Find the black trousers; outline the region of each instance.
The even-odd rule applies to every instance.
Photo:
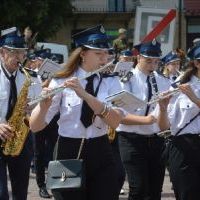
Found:
[[[187,135],[182,135],[175,137],[174,136],[168,146],[169,150],[169,169],[170,177],[172,181],[176,198],[178,200],[196,200],[200,199],[200,136],[196,135],[186,134]]]
[[[164,178],[165,170],[165,166],[164,162],[161,158],[164,147],[164,140],[156,136],[151,137],[147,137],[133,133],[118,132],[119,136],[119,144],[121,155],[122,160],[127,174],[129,186],[129,195],[128,200],[161,200],[161,195]]]
[[[27,199],[27,195],[29,179],[29,174],[31,162],[31,158],[33,154],[32,145],[32,137],[30,137],[30,134],[25,143],[25,145],[20,155],[15,157],[8,156],[4,156],[1,151],[0,154],[0,200],[7,200],[9,199],[8,195],[7,178],[7,167],[8,169],[9,175],[11,183],[12,193],[12,199],[15,200],[25,200]]]
[[[123,186],[125,179],[126,176],[125,169],[122,162],[120,153],[119,149],[118,134],[116,134],[115,138],[111,144],[112,149],[114,158],[115,165],[117,170],[117,176],[118,190],[118,194],[120,194],[120,192]]]
[[[55,144],[57,140],[58,134],[58,129],[57,120],[59,119],[59,115],[56,115],[49,124],[49,125],[39,132],[35,133],[34,133],[33,137],[35,137],[34,144],[34,161],[36,173],[36,180],[38,187],[42,187],[45,186],[45,166],[48,165],[48,162],[53,159],[53,152]]]
[[[86,168],[86,191],[77,192],[79,191],[71,192],[73,191],[67,192],[60,192],[60,193],[53,191],[52,192],[56,200],[118,200],[117,182],[117,178],[116,169],[114,162],[113,155],[110,143],[109,143],[107,135],[105,135],[100,137],[86,140],[85,141],[81,155],[81,158],[85,160]],[[81,139],[77,139],[61,137],[60,136],[58,144],[58,159],[72,159],[77,158],[79,147],[80,147]]]

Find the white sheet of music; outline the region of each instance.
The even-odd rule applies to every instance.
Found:
[[[38,71],[38,74],[45,79],[51,78],[55,73],[61,70],[62,70],[62,66],[53,61],[49,59],[45,59],[43,63],[41,65]]]
[[[114,72],[118,72],[120,77],[122,77],[126,75],[127,75],[127,73],[133,69],[133,62],[118,62],[115,67]]]
[[[119,92],[114,94],[107,97],[106,96],[106,100],[109,104],[110,103],[114,106],[119,107],[123,107],[121,108],[128,109],[131,105],[131,108],[136,108],[134,109],[141,108],[142,108],[146,106],[146,102],[138,98],[131,93],[127,91],[123,90]]]

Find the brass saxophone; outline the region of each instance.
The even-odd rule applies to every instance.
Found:
[[[20,92],[15,106],[11,117],[9,118],[8,123],[11,128],[13,133],[14,133],[14,137],[10,139],[9,139],[2,143],[3,153],[4,155],[17,156],[20,154],[23,148],[25,142],[28,135],[29,129],[25,120],[27,120],[26,117],[25,108],[27,104],[27,99],[29,86],[31,85],[31,78],[27,71],[23,68],[22,69],[26,77],[26,79]]]

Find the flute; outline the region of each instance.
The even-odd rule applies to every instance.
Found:
[[[60,85],[62,86],[59,86],[53,89],[49,92],[46,94],[42,94],[37,97],[28,103],[28,106],[31,106],[41,101],[58,93],[64,90],[67,87]],[[78,79],[80,81],[86,79],[91,76],[97,73],[102,71],[108,67],[112,64],[113,64],[114,60],[113,58],[113,60],[100,68],[92,72],[89,72],[86,74],[87,75]]]
[[[169,90],[165,93],[167,94],[160,94],[153,99],[146,103],[149,105],[154,104],[152,103],[157,103],[159,101],[172,95],[174,95],[180,92],[180,89],[178,88],[176,88],[172,90]],[[190,86],[194,85],[198,83],[200,83],[200,80],[197,81],[197,82],[190,84]]]
[[[161,94],[157,96],[148,102],[146,103],[149,105],[156,103],[165,98],[169,97],[169,96],[177,94],[179,91],[180,93],[180,89],[179,88],[175,88],[177,89],[170,90],[165,93],[167,94]]]

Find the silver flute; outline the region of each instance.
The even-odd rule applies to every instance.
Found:
[[[166,91],[166,94],[159,94],[154,98],[148,102],[146,103],[149,105],[159,102],[159,101],[168,97],[172,95],[174,95],[178,93],[179,91],[180,93],[180,89],[178,88],[172,90]]]
[[[42,94],[37,97],[28,103],[28,106],[31,106],[39,102],[56,94],[62,91],[66,88],[66,87],[62,85],[60,86],[59,86],[53,89],[47,93],[46,94]],[[107,64],[92,72],[89,72],[86,74],[87,75],[78,79],[80,81],[86,79],[91,76],[102,71],[108,67],[113,64],[114,60],[114,59],[108,63]]]
[[[159,101],[172,95],[174,95],[180,92],[180,89],[178,88],[177,88],[170,90],[166,91],[166,94],[159,94],[154,98],[148,102],[146,103],[149,105],[154,104],[152,103],[157,103]],[[200,83],[200,78],[197,82],[189,84],[190,86],[194,85],[198,83]]]

